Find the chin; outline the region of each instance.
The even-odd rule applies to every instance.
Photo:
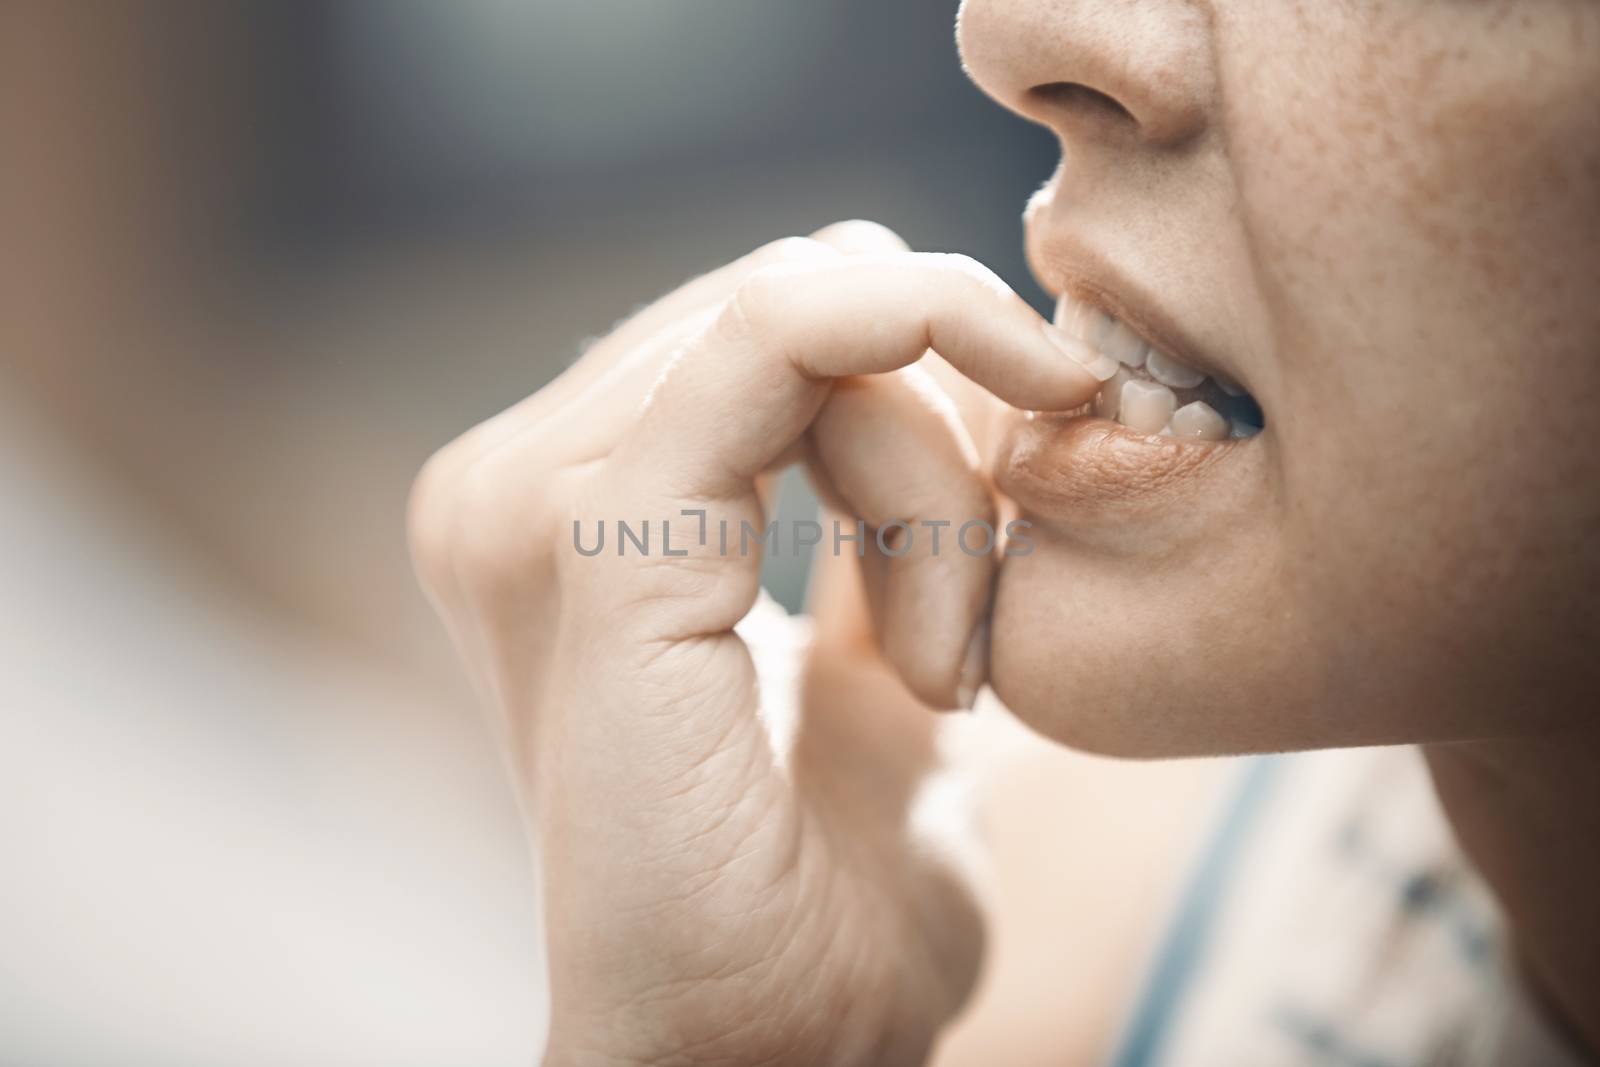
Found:
[[[1235,651],[1248,639],[1222,599],[1205,583],[1174,584],[1126,573],[1137,564],[1089,559],[1067,548],[1041,543],[1026,567],[1014,559],[1003,569],[993,614],[990,684],[996,695],[1024,724],[1053,741],[1098,754],[1129,758],[1164,758],[1262,750],[1271,746],[1275,734],[1253,691],[1259,683],[1240,667]]]
[[[1125,758],[1159,758],[1249,753],[1409,741],[1401,725],[1417,726],[1412,694],[1395,677],[1345,668],[1352,645],[1338,641],[1339,625],[1304,605],[1315,603],[1286,554],[1275,514],[1222,503],[1183,500],[1118,521],[1090,522],[1082,509],[1073,523],[1023,510],[1032,551],[1007,557],[1001,568],[993,612],[989,678],[994,693],[1024,724],[1054,741],[1094,753]]]
[[[990,683],[997,696],[1026,724],[1052,740],[1104,755],[1153,758],[1242,752],[1291,747],[1328,736],[1323,718],[1307,711],[1305,669],[1311,661],[1297,636],[1281,546],[1282,528],[1273,490],[1272,432],[1232,440],[1191,442],[1139,432],[1092,415],[1018,415],[998,452],[994,480],[1028,526],[1024,552],[1014,546],[1002,564],[993,613]],[[1299,713],[1285,707],[1286,679],[1300,686]],[[1294,664],[1301,675],[1289,679],[1285,664]]]

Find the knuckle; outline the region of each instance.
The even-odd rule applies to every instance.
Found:
[[[814,239],[844,251],[860,253],[871,252],[893,252],[906,250],[909,246],[900,236],[887,226],[870,220],[856,218],[844,220],[826,226],[813,235]]]
[[[408,505],[407,531],[413,562],[423,586],[433,594],[458,593],[477,600],[515,587],[518,579],[528,574],[547,547],[540,533],[540,494],[526,492],[529,477],[542,482],[541,474],[522,468],[513,480],[504,465],[486,457],[466,459],[454,444],[438,451],[424,466],[414,481]]]
[[[965,281],[978,284],[987,289],[1004,288],[1004,284],[990,268],[971,256],[963,253],[933,253],[934,262]]]
[[[518,588],[532,573],[548,546],[540,532],[537,510],[538,498],[514,487],[496,463],[480,460],[462,474],[456,495],[456,513],[449,550],[449,565],[466,595],[477,601],[492,599]]]
[[[772,325],[789,301],[801,279],[842,261],[844,257],[838,248],[810,238],[787,238],[768,246],[752,262],[753,268],[738,281],[724,303],[718,325],[726,336],[735,336],[752,331],[759,333]]]
[[[772,264],[757,269],[743,279],[733,292],[725,308],[726,324],[761,331],[771,325],[793,289],[795,278],[794,270],[788,264]]]
[[[414,566],[422,583],[429,591],[437,593],[443,589],[447,580],[455,515],[454,500],[456,458],[451,445],[434,453],[425,463],[414,480],[408,498],[406,518],[407,539]]]
[[[815,260],[835,253],[826,243],[809,237],[789,236],[771,242],[758,249],[751,257],[751,264],[758,268],[767,265]]]

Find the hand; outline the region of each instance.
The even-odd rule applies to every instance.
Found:
[[[547,1063],[918,1063],[969,990],[979,957],[980,927],[957,873],[908,813],[935,769],[930,717],[904,697],[947,708],[981,678],[993,557],[951,550],[956,527],[970,518],[994,522],[994,503],[970,436],[936,377],[949,369],[922,356],[928,348],[1005,402],[1054,410],[1085,403],[1100,383],[1054,348],[1039,317],[984,268],[962,257],[910,253],[882,228],[853,222],[771,245],[687,285],[631,319],[550,386],[460,438],[431,459],[414,488],[410,531],[418,571],[489,707],[538,833],[553,1003]],[[758,595],[759,554],[719,553],[718,525],[764,527],[760,480],[802,457],[831,504],[869,527],[860,598],[871,606],[868,638],[824,630],[799,721],[788,731],[758,692],[750,652],[733,630]],[[898,558],[877,550],[871,532],[897,518],[912,524],[912,549]],[[651,524],[651,553],[617,552],[616,521]],[[575,550],[574,523],[590,548],[601,520],[611,538],[598,556]],[[919,519],[951,521],[937,554]],[[661,551],[664,520],[676,554]],[[831,526],[817,554],[832,553]]]

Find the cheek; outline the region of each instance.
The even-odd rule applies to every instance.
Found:
[[[1600,457],[1590,430],[1600,395],[1600,304],[1592,294],[1600,259],[1600,68],[1578,42],[1600,33],[1600,6],[1551,3],[1490,27],[1497,6],[1372,5],[1355,17],[1315,8],[1318,26],[1281,25],[1281,39],[1319,41],[1314,58],[1280,49],[1241,50],[1261,37],[1234,27],[1241,51],[1228,58],[1230,154],[1259,283],[1281,363],[1280,433],[1285,520],[1280,532],[1292,602],[1331,624],[1310,637],[1340,711],[1386,707],[1411,740],[1526,730],[1535,693],[1543,714],[1568,721],[1600,677],[1582,652],[1596,639],[1600,565],[1592,546],[1600,524]]]
[[[1587,444],[1600,375],[1600,302],[1593,298],[1600,260],[1600,77],[1591,42],[1600,34],[1600,4],[1430,5],[1380,2],[1345,11],[1338,6],[1282,6],[1272,27],[1227,26],[1222,34],[1229,164],[1239,190],[1240,215],[1281,369],[1289,488],[1315,500],[1322,482],[1345,491],[1367,486],[1398,501],[1425,502],[1433,486],[1476,482],[1485,498],[1518,473],[1554,463],[1568,484],[1596,470]],[[1268,30],[1278,40],[1317,41],[1315,54],[1265,45]]]

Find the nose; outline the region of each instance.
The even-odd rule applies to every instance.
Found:
[[[1004,106],[1052,129],[1068,144],[1102,143],[1155,148],[1182,145],[1203,133],[1212,120],[1217,94],[1209,21],[1198,0],[964,0],[958,16],[957,37],[964,65],[975,83]]]

